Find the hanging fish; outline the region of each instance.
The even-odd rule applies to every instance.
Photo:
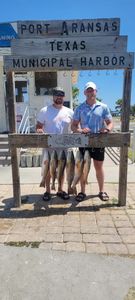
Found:
[[[66,169],[66,173],[68,188],[68,194],[72,194],[73,192],[72,188],[71,187],[73,181],[75,168],[75,160],[73,150],[68,150],[67,155]]]
[[[52,182],[51,185],[51,189],[54,190],[55,190],[55,180],[57,176],[57,170],[58,162],[58,158],[56,150],[53,150],[52,155],[51,153],[50,164],[50,174]]]
[[[88,150],[86,150],[84,156],[84,164],[83,171],[85,182],[85,184],[88,184],[88,175],[90,170],[91,162],[91,158]]]
[[[63,150],[61,150],[58,156],[58,166],[57,173],[58,187],[58,191],[62,190],[62,186],[64,174],[64,172],[66,165],[66,158],[65,151]]]
[[[42,179],[40,183],[40,187],[45,187],[46,181],[46,177],[49,171],[50,157],[50,155],[48,151],[46,150],[45,149],[44,153],[42,165]]]
[[[83,154],[78,150],[76,154],[75,163],[75,172],[72,185],[73,193],[75,194],[77,193],[76,188],[76,186],[80,179],[83,171],[84,161]]]

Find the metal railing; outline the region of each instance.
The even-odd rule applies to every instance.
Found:
[[[34,131],[36,123],[36,110],[35,108],[31,108],[28,106],[26,106],[24,113],[22,117],[22,119],[18,128],[17,133],[26,134]],[[32,118],[33,120],[32,125],[31,122]]]
[[[22,134],[26,133],[30,133],[30,129],[29,114],[29,108],[30,107],[26,106],[24,113],[22,117],[22,119],[19,126],[17,131],[19,132],[17,133],[22,133]]]

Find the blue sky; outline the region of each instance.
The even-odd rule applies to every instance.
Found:
[[[135,52],[135,0],[115,0],[111,1],[107,0],[97,0],[93,1],[89,0],[70,0],[66,1],[58,0],[51,0],[47,1],[43,0],[36,1],[38,0],[14,0],[10,1],[5,0],[1,2],[0,17],[0,22],[7,22],[21,20],[37,20],[80,19],[108,18],[113,18],[117,17],[120,18],[120,35],[128,35],[128,52]],[[114,109],[116,100],[122,97],[123,89],[123,71],[116,71],[118,72],[110,71],[109,72],[103,71],[94,71],[90,72],[88,71],[84,71],[80,73],[78,80],[78,86],[80,89],[79,101],[84,101],[83,88],[87,81],[94,81],[97,85],[98,91],[97,96],[103,100],[110,108]],[[132,85],[131,104],[135,104],[135,70],[133,70]]]

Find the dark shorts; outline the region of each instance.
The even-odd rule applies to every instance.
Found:
[[[79,148],[79,149],[84,156],[85,151],[88,150],[91,158],[93,158],[95,160],[100,161],[104,161],[105,152],[105,148]]]

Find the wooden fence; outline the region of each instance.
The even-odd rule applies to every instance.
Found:
[[[9,140],[11,152],[12,173],[13,179],[13,188],[14,202],[15,206],[21,206],[21,192],[20,185],[19,162],[19,155],[18,148],[25,147],[41,147],[45,148],[58,147],[64,148],[83,147],[121,147],[123,158],[123,163],[121,166],[120,172],[123,176],[119,176],[119,182],[120,190],[118,198],[118,204],[121,206],[125,205],[126,201],[126,194],[122,193],[125,191],[125,184],[127,172],[127,148],[130,144],[130,132],[126,133],[117,133],[83,134],[69,134],[63,135],[31,134],[9,134]]]

